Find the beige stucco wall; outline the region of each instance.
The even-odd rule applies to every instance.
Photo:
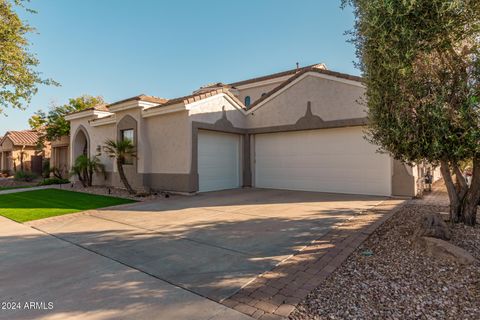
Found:
[[[115,139],[115,125],[111,124],[97,127],[92,127],[91,133],[94,133],[90,137],[90,156],[98,156],[100,160],[105,166],[106,171],[111,172],[113,169],[113,164],[114,160],[107,155],[103,150],[103,147],[107,138],[111,138]]]
[[[192,134],[191,122],[189,121],[187,112],[183,111],[159,116],[149,117],[144,119],[143,144],[143,152],[138,155],[143,158],[144,167],[142,173],[189,173],[191,164]]]
[[[263,93],[267,93],[273,89],[281,84],[284,80],[279,80],[279,81],[265,85],[252,87],[244,89],[239,89],[239,99],[243,104],[246,96],[250,96],[252,105],[256,100],[260,98]]]
[[[12,151],[13,149],[13,145],[12,141],[8,138],[6,138],[3,142],[1,148],[2,146],[2,151]]]
[[[308,75],[307,77],[292,86],[257,109],[252,109],[253,114],[249,114],[247,122],[249,127],[253,128],[294,124],[297,120],[305,115],[307,107],[307,102],[311,100],[311,108],[313,114],[320,117],[325,121],[340,120],[365,117],[365,107],[356,102],[363,96],[364,88],[351,84],[320,78],[314,75]]]

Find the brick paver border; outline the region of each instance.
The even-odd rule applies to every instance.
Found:
[[[232,296],[222,301],[224,305],[257,319],[263,320],[272,319],[282,319],[289,316],[297,304],[305,298],[311,291],[317,287],[346,260],[348,256],[380,226],[404,205],[405,200],[395,199],[388,199],[373,208],[361,214],[357,214],[345,222],[335,226],[327,234],[311,243],[300,251],[271,270],[264,273],[255,279]]]

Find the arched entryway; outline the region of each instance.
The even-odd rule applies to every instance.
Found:
[[[83,126],[82,126],[77,129],[73,141],[73,149],[72,147],[73,155],[73,159],[72,157],[73,163],[80,155],[84,155],[89,156],[89,137],[87,132]]]

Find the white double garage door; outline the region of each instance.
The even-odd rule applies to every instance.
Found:
[[[261,134],[253,135],[251,152],[253,181],[254,187],[264,188],[373,195],[391,195],[391,158],[385,154],[376,153],[376,146],[370,144],[364,139],[361,126],[343,128]],[[198,160],[199,188],[200,192],[236,188],[241,186],[242,158],[242,139],[239,135],[200,130],[198,140]]]

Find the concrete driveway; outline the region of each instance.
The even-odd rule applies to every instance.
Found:
[[[259,189],[241,189],[207,193],[190,197],[178,196],[151,202],[138,203],[115,209],[98,210],[42,220],[31,223],[33,227],[174,285],[215,301],[221,301],[230,296],[257,276],[273,267],[313,240],[322,236],[334,225],[377,204],[384,199],[380,197]]]
[[[80,247],[0,216],[0,319],[33,319],[42,320],[81,319],[97,320],[118,319],[138,319],[221,320],[225,319],[240,320],[247,320],[251,318],[234,310],[139,271]]]

